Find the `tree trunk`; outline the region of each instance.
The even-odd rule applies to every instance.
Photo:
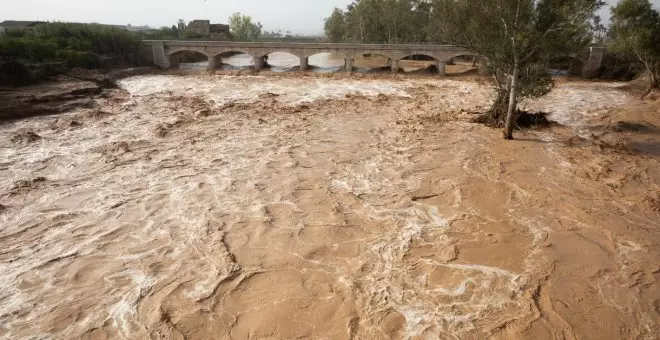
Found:
[[[657,75],[656,70],[655,68],[649,66],[648,63],[645,63],[646,68],[649,73],[649,86],[646,92],[641,96],[640,100],[644,100],[647,96],[653,92],[656,87],[658,87],[658,79]]]
[[[656,88],[660,85],[659,82],[660,81],[658,78],[658,70],[655,68],[653,68],[650,72],[650,87],[652,90]]]
[[[644,92],[640,98],[640,100],[644,100],[658,85],[657,73],[656,72],[657,69],[653,61],[649,61],[641,56],[642,55],[637,54],[637,58],[641,61],[644,66],[649,74],[649,85],[648,89]]]
[[[516,111],[517,105],[517,90],[519,74],[519,62],[517,57],[515,56],[513,73],[511,77],[510,94],[507,115],[506,123],[504,133],[504,138],[508,140],[513,140],[513,130]]]

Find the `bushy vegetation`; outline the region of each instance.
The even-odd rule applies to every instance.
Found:
[[[36,26],[34,30],[18,31],[12,31],[8,34],[0,36],[0,59],[9,60],[17,60],[31,62],[39,62],[56,60],[66,62],[69,67],[78,67],[95,68],[99,66],[101,56],[124,62],[129,62],[137,60],[137,55],[141,44],[139,38],[136,34],[118,28],[97,24],[47,23]]]
[[[649,0],[621,0],[616,6],[612,8],[612,26],[610,32],[612,39],[611,50],[622,55],[634,58],[640,64],[645,68],[649,79],[649,89],[642,98],[660,85],[660,13],[654,8]]]
[[[259,22],[254,23],[250,16],[243,15],[240,13],[234,13],[229,19],[230,30],[234,39],[238,41],[258,41],[262,33],[263,25]]]
[[[423,42],[438,41],[437,31],[434,26],[435,19],[433,15],[436,4],[435,1],[421,0],[355,0],[344,10],[335,8],[325,22],[325,32],[328,39],[333,42],[386,43]]]

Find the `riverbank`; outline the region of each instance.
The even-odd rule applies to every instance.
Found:
[[[568,125],[516,132],[517,141],[502,141],[501,132],[469,121],[490,104],[491,94],[486,78],[411,78],[407,76],[319,75],[226,76],[158,74],[126,78],[94,99],[95,108],[75,108],[61,114],[13,121],[0,125],[0,138],[7,141],[0,149],[0,217],[5,227],[0,232],[0,318],[0,335],[19,338],[38,334],[60,338],[246,338],[250,337],[359,339],[424,338],[611,338],[652,338],[659,334],[658,314],[660,259],[660,168],[658,151],[659,101],[640,102],[613,83],[562,81],[549,96],[529,105]]]
[[[38,84],[15,87],[6,86],[0,87],[0,123],[7,121],[38,116],[59,114],[69,112],[78,109],[93,109],[97,107],[95,98],[104,95],[103,90],[117,88],[116,82],[121,79],[142,74],[157,73],[156,69],[148,67],[138,67],[136,68],[125,68],[106,71],[79,69],[72,69]]]

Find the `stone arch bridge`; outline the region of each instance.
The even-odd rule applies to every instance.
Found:
[[[258,71],[264,66],[268,55],[274,52],[286,52],[296,56],[300,59],[300,70],[308,69],[308,61],[310,56],[321,53],[332,53],[342,56],[345,61],[345,68],[346,72],[352,72],[355,57],[367,54],[381,55],[390,59],[393,73],[399,71],[399,61],[404,58],[416,55],[424,55],[434,58],[439,74],[444,75],[445,65],[454,58],[460,56],[474,56],[479,57],[477,53],[459,46],[420,44],[355,44],[333,43],[299,43],[277,42],[243,42],[221,41],[171,41],[149,40],[143,42],[151,49],[154,64],[164,69],[170,68],[176,65],[174,55],[180,52],[187,51],[198,52],[208,57],[208,69],[215,69],[219,63],[221,55],[230,52],[238,52],[250,55],[253,59],[254,69]],[[584,68],[582,73],[587,76],[600,68],[603,55],[603,48],[592,47],[589,51],[589,57],[583,61]]]

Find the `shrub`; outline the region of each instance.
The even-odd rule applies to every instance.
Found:
[[[71,49],[67,49],[65,50],[60,50],[56,52],[56,58],[59,60],[65,61],[68,67],[72,68],[77,67],[87,68],[90,69],[94,68],[98,68],[100,65],[98,58],[96,55],[90,52],[78,51]]]
[[[55,57],[55,53],[58,47],[57,43],[51,39],[37,39],[33,37],[27,36],[19,38],[15,38],[7,36],[2,36],[0,39],[0,58],[7,59],[19,59],[33,61],[38,61],[51,60]]]
[[[100,66],[99,56],[109,57],[114,60],[128,62],[133,61],[141,46],[141,42],[137,34],[114,27],[96,24],[50,23],[46,23],[37,26],[34,30],[20,35],[8,35],[0,36],[0,59],[23,60],[34,62],[40,62],[50,60],[59,60],[64,61],[71,67],[79,67],[94,68]]]
[[[0,85],[9,85],[14,86],[23,85],[29,83],[31,79],[31,75],[30,72],[25,65],[17,61],[11,60],[7,61],[0,61]]]

